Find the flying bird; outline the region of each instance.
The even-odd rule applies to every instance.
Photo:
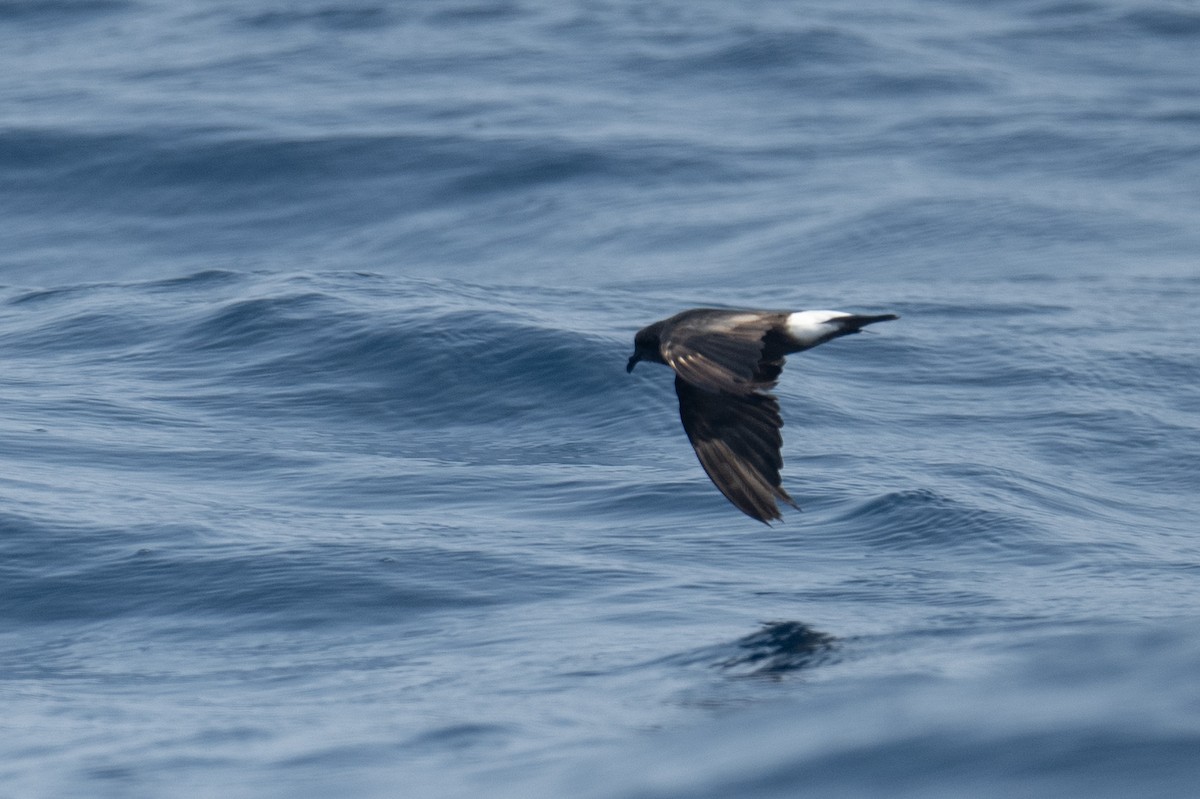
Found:
[[[662,364],[673,368],[682,424],[704,470],[723,495],[742,512],[763,523],[782,519],[776,499],[799,508],[780,484],[782,422],[777,398],[768,392],[776,385],[787,355],[810,349],[834,338],[858,332],[867,325],[900,318],[895,314],[861,315],[828,310],[784,311],[706,309],[690,309],[645,327],[635,335],[635,350],[627,364],[628,373],[642,360]]]

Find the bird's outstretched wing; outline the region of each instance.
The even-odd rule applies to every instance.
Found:
[[[782,517],[776,502],[777,498],[797,508],[794,501],[781,487],[781,418],[777,399],[772,395],[754,392],[738,394],[707,390],[691,383],[680,374],[676,376],[675,383],[683,426],[702,466],[712,481],[729,501],[749,516],[765,523]]]
[[[673,325],[668,336],[661,342],[661,352],[666,363],[682,378],[693,385],[716,392],[722,391],[742,395],[772,388],[783,366],[782,350],[776,352],[768,339],[781,314],[762,312],[697,311]]]

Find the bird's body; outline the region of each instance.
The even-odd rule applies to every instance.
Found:
[[[645,327],[635,335],[635,351],[626,368],[629,372],[642,359],[673,368],[682,424],[704,470],[727,499],[746,514],[765,523],[782,518],[776,500],[796,505],[780,484],[782,420],[777,399],[770,393],[783,369],[786,355],[809,349],[837,337],[859,332],[865,325],[899,318],[895,314],[862,315],[820,310],[794,312],[753,310],[691,309]]]

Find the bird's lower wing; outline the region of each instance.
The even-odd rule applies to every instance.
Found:
[[[729,501],[746,514],[764,523],[782,518],[776,503],[777,498],[795,506],[794,500],[781,488],[781,420],[777,398],[763,393],[736,394],[706,391],[677,376],[675,382],[683,426],[703,468],[716,486]]]

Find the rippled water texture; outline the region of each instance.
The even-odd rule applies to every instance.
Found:
[[[1199,323],[1200,13],[1184,2],[839,4],[501,2],[164,4],[0,1],[0,691],[0,796],[426,796],[431,797],[1192,796],[1200,782]],[[669,372],[652,364],[624,373],[635,329],[688,306],[715,305],[901,313],[901,320],[791,358],[778,390],[784,418],[784,485],[803,509],[768,529],[738,514],[707,481],[682,433]]]

